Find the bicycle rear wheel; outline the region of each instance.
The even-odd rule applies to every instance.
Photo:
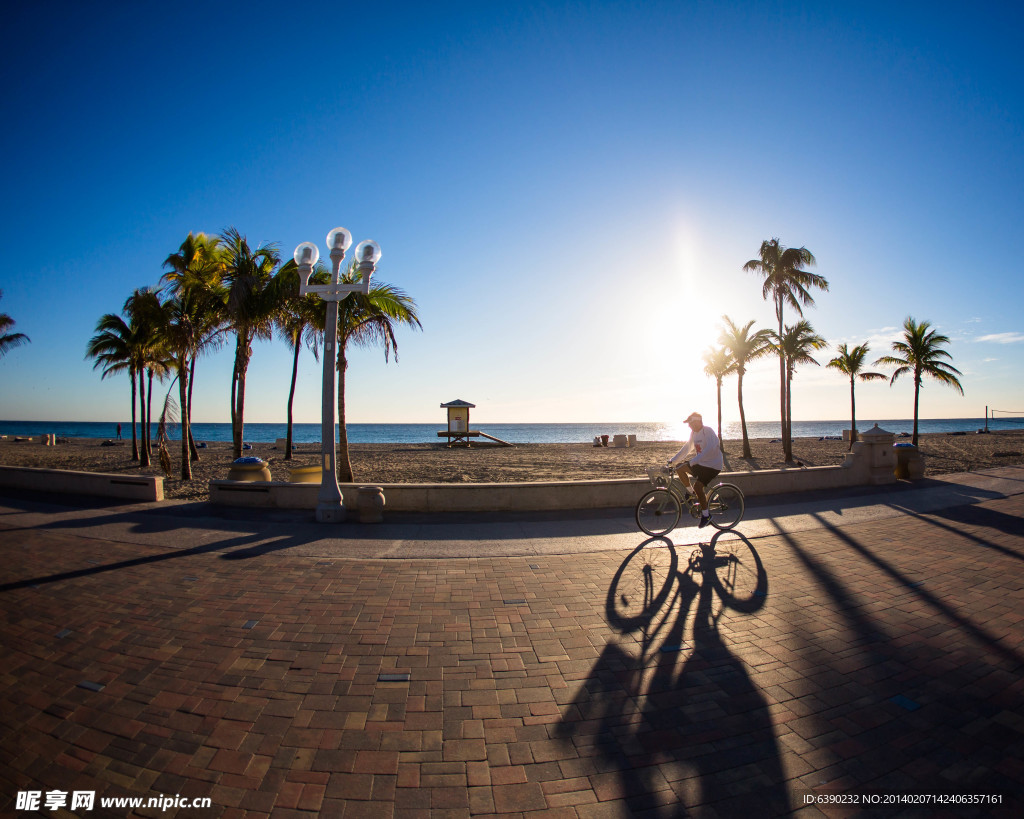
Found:
[[[719,484],[708,493],[708,502],[711,524],[719,530],[729,530],[739,523],[743,516],[745,508],[744,496],[737,486],[730,484]]]
[[[681,514],[681,506],[679,500],[674,493],[666,489],[658,488],[647,492],[637,504],[635,516],[639,528],[647,534],[655,537],[664,535],[676,528]]]

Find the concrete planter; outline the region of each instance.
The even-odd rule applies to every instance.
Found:
[[[364,523],[382,523],[385,503],[385,496],[381,486],[361,486],[358,491],[357,499],[359,512],[359,522]]]
[[[317,466],[306,466],[291,468],[289,475],[289,479],[292,483],[315,484],[321,484],[323,471],[321,467]]]
[[[244,482],[265,481],[271,481],[272,477],[267,463],[261,460],[257,463],[232,463],[228,476],[228,480]]]

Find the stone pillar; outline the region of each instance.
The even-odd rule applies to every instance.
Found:
[[[896,483],[895,469],[896,463],[893,447],[896,435],[880,428],[875,424],[870,430],[858,434],[859,441],[854,444],[854,452],[857,457],[864,457],[868,463],[869,483],[877,485]]]

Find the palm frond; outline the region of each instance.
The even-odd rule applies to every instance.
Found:
[[[173,423],[177,423],[179,418],[179,406],[172,396],[171,391],[178,378],[175,378],[165,398],[158,424],[158,457],[162,470],[166,477],[170,478],[172,469],[168,446],[169,441],[168,426]]]

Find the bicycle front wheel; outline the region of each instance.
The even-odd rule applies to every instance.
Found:
[[[681,514],[681,503],[674,493],[666,489],[659,488],[647,492],[638,502],[635,515],[639,528],[647,534],[655,537],[664,535],[676,528]]]
[[[708,504],[711,524],[719,530],[729,530],[739,523],[743,516],[745,508],[744,496],[737,486],[730,484],[719,484],[708,493]]]

